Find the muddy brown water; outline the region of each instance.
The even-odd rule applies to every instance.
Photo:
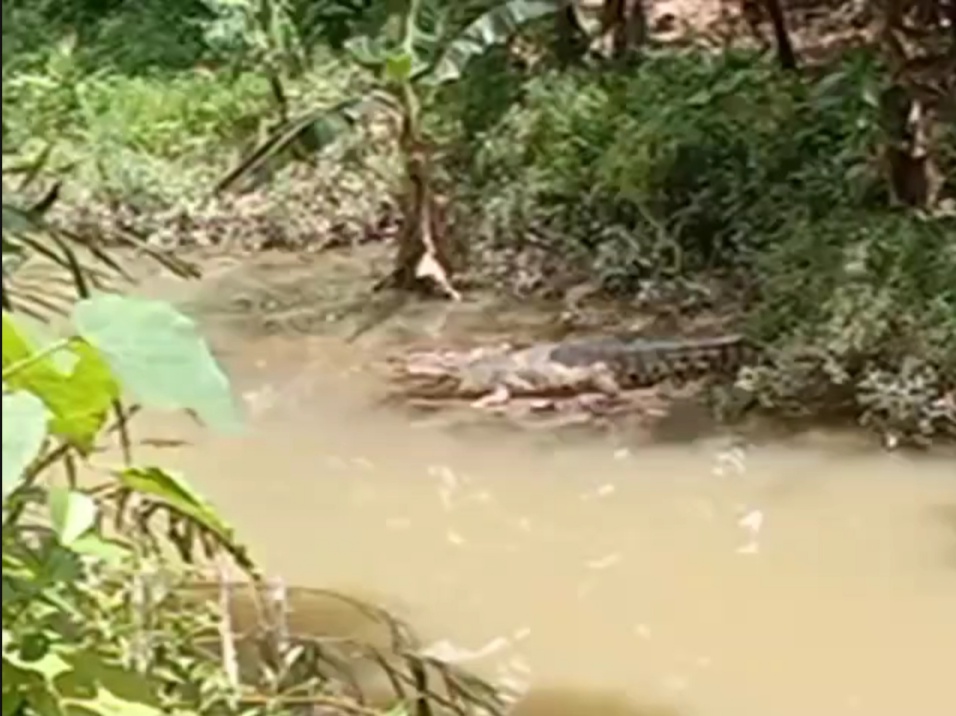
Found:
[[[551,439],[501,432],[456,433],[383,409],[372,401],[372,381],[362,370],[369,347],[320,336],[241,337],[219,329],[215,339],[237,383],[250,424],[246,435],[229,437],[193,433],[194,447],[156,454],[186,472],[234,523],[267,570],[295,584],[379,593],[411,620],[435,646],[490,679],[521,687],[601,689],[672,706],[676,714],[707,716],[903,716],[945,716],[956,713],[956,458],[950,451],[924,455],[884,454],[860,436],[819,433],[744,448],[722,435],[684,444],[630,445],[625,438]],[[598,713],[612,707],[593,702],[568,710],[528,709],[538,715]],[[179,421],[163,419],[139,429],[165,435],[183,433]]]

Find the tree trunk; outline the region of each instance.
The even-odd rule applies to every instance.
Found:
[[[402,290],[429,293],[437,292],[457,301],[461,295],[450,285],[453,268],[447,245],[447,236],[441,221],[430,178],[430,159],[427,147],[418,130],[414,106],[407,104],[401,121],[400,146],[405,164],[404,187],[399,198],[402,224],[400,229],[398,251],[392,273],[378,288],[388,286]]]
[[[780,0],[740,0],[739,6],[741,16],[754,40],[765,50],[770,50],[771,42],[766,38],[762,28],[764,21],[769,20],[773,36],[773,46],[780,66],[785,70],[795,70],[798,64],[796,55],[787,25],[786,16],[782,6]]]
[[[937,115],[947,112],[945,104],[951,104],[956,80],[956,50],[951,35],[943,26],[941,14],[928,14],[923,0],[884,0],[880,45],[891,75],[891,84],[880,96],[880,118],[884,137],[883,160],[891,197],[896,203],[920,209],[933,209],[940,197],[945,178],[934,155]]]
[[[605,38],[610,37],[610,56],[614,59],[621,60],[629,57],[644,46],[648,37],[648,25],[646,9],[643,0],[604,0],[601,15],[601,35]]]
[[[447,238],[430,182],[427,155],[423,147],[406,154],[405,175],[405,189],[401,197],[402,223],[395,265],[390,283],[395,288],[429,293],[435,290],[448,297],[458,299],[458,293],[452,287],[450,281],[453,271],[450,252],[447,248]]]
[[[786,18],[780,0],[763,0],[764,7],[770,19],[774,35],[777,56],[781,67],[785,70],[797,70],[797,59],[787,26]]]
[[[563,7],[556,16],[555,53],[559,63],[563,68],[580,60],[588,50],[588,38],[587,33],[581,25],[577,10],[577,0],[566,0]]]

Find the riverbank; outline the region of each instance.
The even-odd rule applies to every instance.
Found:
[[[522,300],[491,290],[472,289],[463,302],[425,301],[389,293],[373,294],[367,288],[391,258],[388,246],[374,243],[365,247],[302,255],[273,250],[240,256],[211,249],[182,253],[208,273],[200,283],[164,281],[162,290],[181,297],[188,311],[209,318],[213,332],[234,330],[257,341],[269,336],[279,341],[319,342],[352,373],[366,376],[365,390],[410,420],[465,431],[525,429],[544,435],[602,434],[638,441],[687,442],[713,435],[731,434],[742,440],[780,439],[815,429],[856,430],[875,446],[894,434],[878,425],[857,425],[853,409],[826,415],[808,409],[791,415],[752,403],[752,388],[744,381],[762,366],[768,366],[768,356],[755,352],[752,365],[723,364],[718,354],[713,374],[684,382],[664,371],[657,382],[615,395],[600,394],[588,380],[571,381],[562,388],[563,374],[537,376],[534,371],[550,373],[550,367],[523,366],[515,373],[504,372],[466,394],[456,395],[453,365],[473,353],[500,354],[504,347],[542,346],[568,338],[603,341],[628,330],[648,341],[677,341],[678,346],[733,332],[735,316],[710,312],[687,316],[631,310],[622,313],[622,302],[586,295],[552,299]],[[453,379],[429,398],[414,397],[403,375],[409,366],[429,364],[429,381]],[[506,385],[541,379],[540,390],[502,390]],[[648,369],[669,365],[669,357],[650,352]]]

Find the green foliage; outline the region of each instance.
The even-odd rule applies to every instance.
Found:
[[[70,188],[84,187],[90,198],[107,197],[150,209],[207,192],[214,177],[277,119],[276,97],[270,83],[270,72],[306,62],[295,40],[282,34],[281,21],[257,23],[258,2],[207,2],[181,0],[172,7],[160,2],[118,3],[108,7],[65,10],[41,5],[5,5],[3,92],[4,153],[31,153],[52,142],[51,170],[70,168],[80,181]],[[321,46],[308,56],[313,78],[287,89],[289,102],[298,103],[337,101],[354,88],[355,72],[332,62]],[[239,12],[244,20],[235,27],[227,15]]]
[[[57,351],[64,344],[59,341],[40,346],[29,340],[23,330],[17,330],[11,317],[5,314],[3,318],[3,365],[10,365],[17,369],[3,375],[6,388],[16,391],[28,391],[45,397],[45,407],[50,417],[49,431],[83,450],[91,449],[93,440],[103,427],[114,401],[120,397],[117,384],[101,355],[85,343],[80,343],[68,354],[71,360],[67,370],[50,360],[37,360],[35,356]]]
[[[70,334],[45,346],[37,345],[16,314],[3,313],[3,713],[66,714],[70,713],[160,715],[173,697],[181,714],[200,713],[200,701],[184,702],[187,692],[169,693],[172,684],[152,669],[167,660],[195,658],[189,641],[165,641],[161,648],[145,630],[145,602],[134,594],[149,587],[135,572],[161,559],[144,532],[147,523],[140,519],[129,529],[109,537],[99,526],[104,513],[120,517],[132,493],[140,510],[165,512],[174,520],[188,520],[230,551],[237,552],[228,526],[182,480],[157,468],[126,465],[115,470],[114,482],[89,490],[79,488],[73,478],[65,485],[56,478],[62,465],[75,475],[76,463],[102,435],[106,416],[115,407],[121,388],[137,393],[144,406],[187,408],[200,415],[221,415],[223,405],[231,404],[230,388],[185,319],[166,305],[104,294],[76,304]],[[162,367],[166,361],[185,369],[172,391]],[[149,365],[158,370],[150,390],[142,390]],[[159,614],[153,615],[153,625],[169,629]]]
[[[459,81],[470,63],[508,40],[526,24],[555,13],[561,4],[555,0],[476,0],[459,4],[430,3],[425,0],[413,0],[406,4],[398,3],[387,16],[390,21],[379,35],[356,35],[346,43],[351,59],[359,66],[373,73],[375,81],[369,90],[330,106],[311,106],[282,124],[241,163],[218,183],[217,190],[222,191],[254,173],[296,144],[303,144],[312,152],[320,152],[340,137],[341,133],[375,110],[384,110],[395,118],[395,138],[400,145],[412,137],[399,137],[401,131],[408,131],[418,143],[424,126],[420,110],[439,88]],[[399,32],[386,31],[397,25]]]
[[[500,128],[488,134],[473,163],[476,189],[483,203],[490,199],[497,210],[490,222],[505,222],[500,234],[539,230],[563,238],[572,252],[582,248],[592,255],[615,254],[618,266],[608,278],[614,288],[634,289],[628,278],[641,279],[666,242],[668,255],[679,254],[679,265],[671,261],[670,270],[738,265],[775,239],[773,234],[786,219],[781,213],[828,212],[837,201],[865,202],[873,189],[873,177],[867,170],[867,151],[876,129],[868,120],[872,81],[863,67],[851,65],[816,85],[807,86],[752,57],[668,53],[650,57],[637,72],[599,76],[587,71],[548,74],[528,85],[522,108],[514,109]]]
[[[52,86],[35,80],[34,74],[11,77],[4,89],[11,102],[4,104],[4,123],[7,130],[6,145],[27,152],[42,143],[55,142],[54,164],[71,165],[81,182],[109,195],[121,195],[140,203],[170,198],[196,189],[214,170],[217,153],[220,163],[227,161],[230,149],[255,130],[260,117],[270,110],[269,86],[260,75],[248,74],[233,79],[196,71],[170,78],[156,79],[109,74],[57,79]],[[208,148],[216,148],[211,157]]]
[[[227,378],[219,368],[192,320],[184,316],[165,303],[141,299],[126,298],[115,295],[104,295],[81,301],[74,308],[73,319],[79,333],[100,355],[137,401],[147,406],[175,410],[191,410],[206,423],[220,429],[233,430],[237,425],[237,417]]]
[[[330,57],[322,42],[332,32],[338,45],[376,47],[392,42],[387,52],[376,52],[370,62],[379,68],[400,42],[395,30],[402,3],[369,3],[362,0],[327,0],[318,3],[203,0],[179,0],[174,6],[150,0],[144,3],[115,3],[95,8],[82,3],[5,5],[4,43],[3,114],[5,152],[30,153],[53,142],[52,168],[70,167],[93,199],[104,196],[145,209],[179,203],[184,195],[200,195],[236,156],[286,118],[278,133],[285,133],[297,122],[291,139],[313,155],[340,134],[336,106],[363,95],[372,83],[357,68]],[[523,24],[554,10],[558,3],[542,0],[473,0],[463,3],[421,2],[414,43],[421,85],[457,78],[465,64],[508,36]],[[275,81],[282,87],[284,107],[278,107]],[[301,120],[318,112],[319,120]]]
[[[165,304],[94,292],[111,276],[125,276],[111,249],[49,225],[44,216],[57,200],[58,184],[38,202],[26,202],[24,195],[49,153],[22,168],[19,191],[8,192],[5,179],[3,222],[3,642],[3,713],[160,715],[173,706],[183,715],[234,704],[236,694],[215,680],[219,665],[176,630],[213,632],[212,612],[199,608],[180,616],[146,575],[169,564],[155,538],[155,517],[187,536],[175,543],[184,556],[192,557],[197,536],[206,547],[232,554],[244,569],[252,566],[220,517],[179,478],[153,466],[122,465],[111,472],[112,480],[91,490],[79,487],[78,472],[87,454],[104,438],[109,414],[117,414],[120,433],[128,444],[122,400],[130,393],[145,407],[189,410],[216,427],[233,427],[237,421],[230,386],[189,320]],[[27,316],[42,318],[69,311],[72,329],[59,331]],[[183,264],[153,253],[182,276]],[[114,530],[101,529],[105,517],[113,519]],[[198,691],[188,684],[201,679],[207,685]],[[178,672],[180,684],[162,670]],[[152,252],[133,238],[128,243]]]
[[[19,70],[42,63],[55,47],[67,40],[77,48],[75,60],[78,72],[87,73],[101,69],[102,64],[107,63],[125,74],[140,74],[189,68],[211,55],[204,41],[204,28],[217,19],[200,0],[153,0],[100,2],[44,0],[38,2],[15,0],[3,6],[3,56],[5,73],[9,67]]]
[[[667,282],[690,286],[703,277],[724,276],[749,297],[745,329],[761,343],[804,358],[786,358],[751,385],[769,405],[813,410],[831,401],[835,389],[865,413],[876,384],[872,377],[918,357],[931,371],[919,377],[916,403],[933,404],[956,378],[956,255],[953,250],[954,220],[891,209],[877,158],[881,140],[875,102],[882,83],[879,67],[866,55],[851,55],[815,78],[796,78],[748,55],[659,52],[628,73],[548,72],[526,83],[521,101],[480,136],[462,169],[463,229],[492,247],[515,254],[537,251],[538,273],[595,278],[606,290],[643,299]],[[916,428],[909,407],[900,418],[909,432],[943,430],[953,419],[945,415]],[[498,79],[474,78],[474,92]],[[723,309],[707,300],[697,308]]]
[[[18,486],[20,478],[28,467],[38,456],[46,437],[46,424],[48,413],[42,401],[31,393],[22,392],[15,394],[3,394],[3,416],[7,419],[3,424],[3,499]]]

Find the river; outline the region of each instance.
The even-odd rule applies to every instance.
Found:
[[[248,412],[249,431],[241,437],[199,436],[191,449],[162,452],[161,460],[182,468],[236,526],[268,571],[301,586],[323,586],[386,595],[429,638],[474,653],[467,665],[488,678],[515,686],[592,688],[626,692],[637,699],[669,704],[683,716],[903,716],[948,716],[956,712],[956,461],[952,453],[884,454],[869,439],[823,431],[760,444],[740,444],[723,436],[667,445],[630,444],[626,437],[555,439],[517,433],[444,430],[374,404],[370,379],[361,370],[363,348],[320,336],[236,338],[222,331],[217,340]],[[161,421],[154,431],[175,434],[180,423]]]

